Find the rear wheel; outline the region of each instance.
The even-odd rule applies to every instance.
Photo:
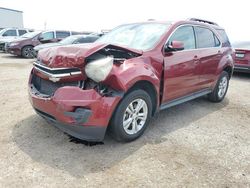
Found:
[[[22,57],[27,58],[33,58],[34,57],[33,52],[33,46],[26,46],[22,48],[22,52],[20,53],[22,53]]]
[[[135,90],[126,95],[125,97],[118,106],[113,115],[110,126],[111,135],[118,141],[128,142],[136,139],[142,135],[148,124],[152,113],[152,104],[150,96],[143,90],[138,89],[140,90]]]
[[[213,102],[221,102],[224,98],[227,92],[229,84],[229,76],[227,72],[225,71],[223,71],[220,76],[217,82],[216,86],[211,94],[208,95],[208,99]]]

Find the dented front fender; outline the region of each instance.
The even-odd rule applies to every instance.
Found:
[[[150,59],[139,57],[127,60],[122,63],[118,64],[114,64],[114,65],[109,75],[103,82],[104,84],[109,86],[117,90],[121,90],[125,92],[127,91],[135,84],[139,81],[147,81],[154,85],[156,91],[159,92],[160,84],[160,82],[161,70],[157,71],[154,66],[153,68],[152,62]]]

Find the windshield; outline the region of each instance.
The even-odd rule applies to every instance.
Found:
[[[233,46],[235,48],[244,49],[246,49],[250,50],[250,42],[237,42],[239,43],[234,43]]]
[[[107,34],[101,37],[97,42],[103,43],[120,45],[139,50],[143,50],[143,51],[151,49],[154,47],[164,33],[166,32],[170,25],[157,23],[146,23],[142,24],[132,24],[120,26],[116,28]]]
[[[1,35],[8,29],[3,29],[0,31],[0,35]]]
[[[80,36],[73,35],[68,37],[67,37],[59,42],[59,43],[64,44],[73,44],[75,40],[77,40]]]
[[[39,31],[35,31],[37,32],[30,32],[25,34],[20,37],[22,38],[32,38],[39,34],[40,33],[42,32]]]

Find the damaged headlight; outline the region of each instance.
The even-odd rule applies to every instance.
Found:
[[[112,68],[114,59],[113,57],[108,57],[100,59],[99,59],[88,63],[85,67],[85,72],[88,77],[96,82],[100,82],[106,79],[106,78],[110,72]]]

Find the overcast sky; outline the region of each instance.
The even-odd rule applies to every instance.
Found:
[[[67,0],[63,1],[55,0],[43,0],[39,1],[25,0],[0,0],[0,7],[15,9],[23,11],[24,26],[28,28],[40,29],[44,29],[46,22],[46,29],[60,29],[94,31],[99,31],[102,29],[111,29],[124,23],[143,21],[151,19],[170,21],[195,17],[210,20],[218,23],[225,28],[231,41],[244,40],[250,41],[250,26],[248,21],[250,10],[248,0],[227,1],[211,0],[204,1],[198,0],[182,0],[184,1],[174,0],[170,1],[166,0],[97,0],[90,0],[86,1],[82,0]]]

